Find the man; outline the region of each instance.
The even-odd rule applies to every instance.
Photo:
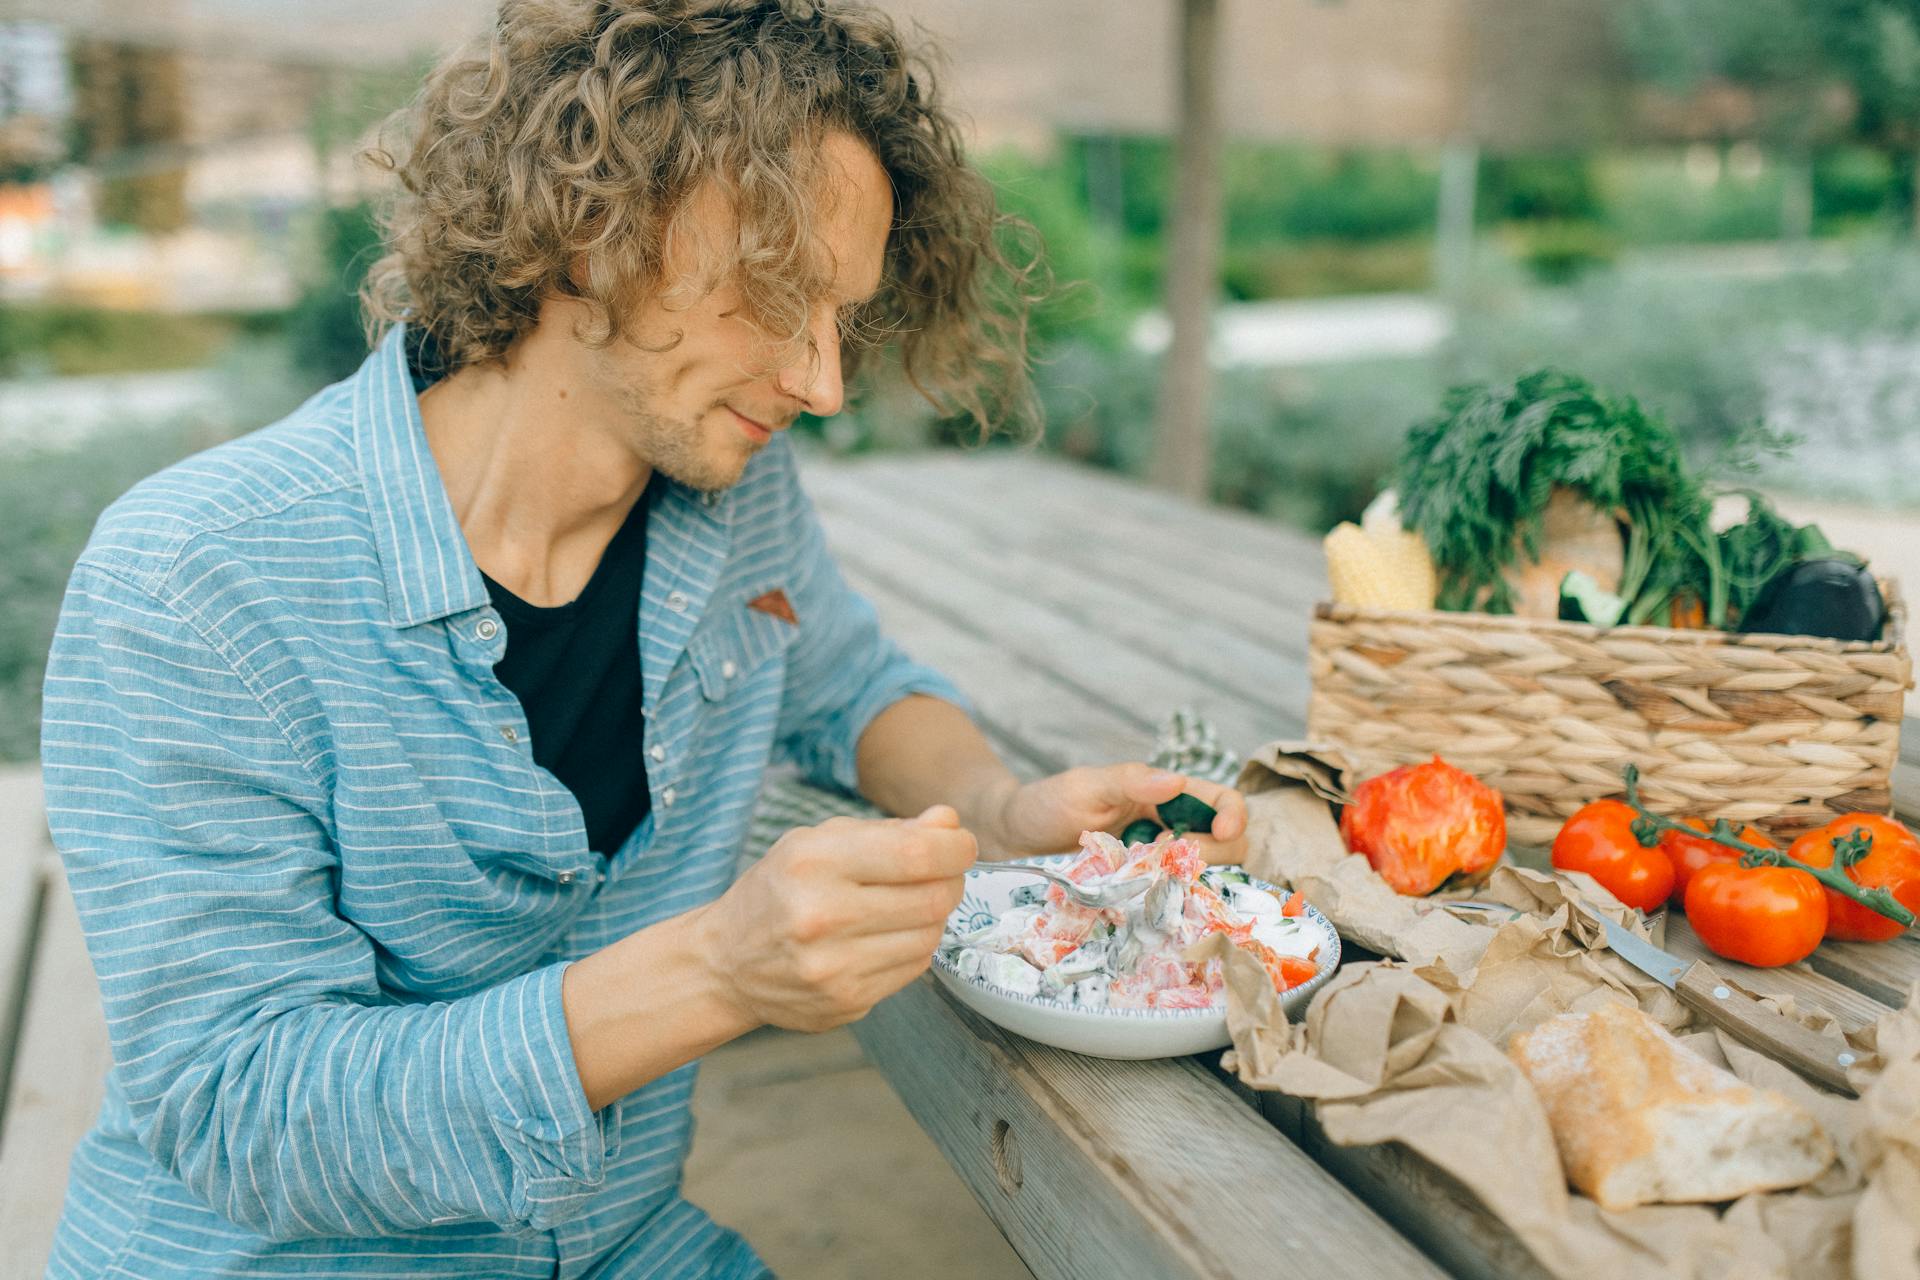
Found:
[[[678,1196],[696,1058],[758,1025],[820,1031],[853,1020],[923,971],[975,854],[1068,849],[1085,827],[1116,829],[1189,784],[1138,764],[1079,770],[1021,786],[994,756],[945,681],[892,647],[829,560],[782,433],[799,416],[840,410],[843,368],[865,334],[902,334],[899,361],[940,402],[985,414],[1021,395],[1020,317],[988,303],[1022,291],[994,244],[992,200],[885,18],[853,6],[760,1],[510,1],[484,47],[444,63],[421,94],[370,309],[390,326],[361,371],[273,426],[145,481],[104,516],[75,571],[47,675],[44,744],[49,810],[101,984],[115,1055],[103,1114],[76,1152],[51,1275],[603,1276],[760,1275],[752,1250]],[[764,769],[776,755],[901,817],[791,831],[734,884],[733,865]],[[1220,806],[1218,857],[1245,825],[1238,796],[1191,783]]]

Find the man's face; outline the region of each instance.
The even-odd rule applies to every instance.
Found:
[[[743,312],[733,284],[706,290],[696,274],[709,246],[686,242],[668,247],[664,274],[669,283],[694,282],[692,302],[649,301],[623,339],[600,351],[583,349],[588,392],[596,409],[646,463],[677,481],[708,492],[736,484],[752,456],[804,411],[827,417],[844,404],[838,321],[843,308],[867,298],[880,287],[892,212],[891,183],[869,148],[849,135],[834,132],[823,141],[824,188],[816,215],[816,250],[822,254],[830,282],[826,294],[814,300],[808,326],[813,349],[784,349]],[[719,195],[702,193],[686,226],[726,238],[732,231],[731,215]]]

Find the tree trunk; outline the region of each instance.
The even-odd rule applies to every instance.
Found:
[[[1181,14],[1181,68],[1176,200],[1164,292],[1173,334],[1160,389],[1154,472],[1157,482],[1189,498],[1206,498],[1211,472],[1210,410],[1211,371],[1209,359],[1211,317],[1217,289],[1221,228],[1220,154],[1221,138],[1218,99],[1219,0],[1183,0]]]

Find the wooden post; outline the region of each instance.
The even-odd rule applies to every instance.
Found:
[[[1450,305],[1458,305],[1470,282],[1475,233],[1474,221],[1479,154],[1477,145],[1470,137],[1460,136],[1448,141],[1443,151],[1436,219],[1434,278],[1437,293]]]
[[[1180,113],[1178,125],[1176,198],[1164,296],[1173,332],[1160,387],[1154,473],[1155,481],[1189,498],[1204,499],[1208,495],[1212,454],[1209,425],[1211,374],[1209,359],[1211,316],[1217,288],[1221,229],[1220,151],[1221,141],[1218,96],[1220,0],[1181,0]]]

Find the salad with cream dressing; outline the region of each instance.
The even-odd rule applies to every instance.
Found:
[[[1255,885],[1238,869],[1207,866],[1195,842],[1170,833],[1130,846],[1103,832],[1086,832],[1081,838],[1081,853],[1064,871],[1071,881],[1090,886],[1151,876],[1148,891],[1115,908],[1094,909],[1069,900],[1059,886],[1032,885],[1016,891],[1013,908],[985,925],[959,933],[951,922],[940,946],[942,958],[963,978],[977,979],[1006,992],[1090,1010],[1205,1009],[1224,1002],[1224,980],[1220,960],[1188,961],[1184,953],[1194,944],[1217,932],[1260,961],[1280,993],[1313,979],[1322,935],[1302,918],[1305,902],[1297,892],[1284,901]]]

